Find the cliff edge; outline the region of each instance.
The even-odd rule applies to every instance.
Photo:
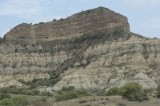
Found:
[[[31,43],[35,43],[39,41],[50,41],[64,39],[69,39],[74,37],[78,37],[85,34],[98,32],[99,31],[112,29],[119,28],[123,28],[127,30],[130,30],[129,25],[127,18],[127,17],[124,16],[114,12],[106,8],[102,7],[99,7],[94,9],[83,11],[72,16],[68,17],[65,19],[61,19],[56,21],[54,20],[50,22],[44,23],[42,22],[38,24],[33,25],[25,23],[23,23],[17,26],[10,31],[5,35],[5,40],[7,41],[11,41]]]

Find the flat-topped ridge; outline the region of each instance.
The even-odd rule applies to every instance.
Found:
[[[118,28],[122,28],[128,30],[130,30],[129,24],[127,19],[128,18],[124,16],[114,12],[106,8],[102,7],[98,7],[98,8],[88,10],[77,13],[65,19],[61,19],[57,21],[53,21],[45,23],[42,22],[38,24],[34,25],[23,23],[17,26],[6,34],[5,36],[5,40],[8,41],[17,41],[25,42],[34,43],[38,41],[49,41],[63,39],[69,39],[73,37],[78,37],[85,34],[92,32],[92,33],[103,30],[106,30]]]

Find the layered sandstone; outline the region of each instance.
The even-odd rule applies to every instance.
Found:
[[[13,85],[18,86],[26,86],[21,81],[31,81],[34,79],[48,79],[52,82],[52,86],[48,88],[55,90],[59,90],[64,86],[74,86],[78,89],[108,89],[114,86],[121,86],[128,82],[137,82],[141,84],[145,88],[156,88],[160,80],[160,66],[157,64],[160,64],[160,39],[152,39],[146,38],[136,34],[130,32],[128,22],[126,17],[112,11],[102,7],[100,7],[95,9],[84,11],[73,15],[63,20],[54,21],[35,25],[26,24],[24,23],[17,26],[5,35],[3,42],[0,43],[0,87],[4,87]]]
[[[103,30],[108,29],[113,29],[118,27],[123,28],[129,30],[129,26],[128,21],[126,17],[112,11],[108,9],[103,7],[100,7],[98,8],[81,12],[65,19],[61,19],[61,20],[44,23],[42,23],[34,25],[23,23],[17,26],[5,35],[5,39],[9,41],[20,41],[28,43],[34,43],[38,41],[47,41],[63,39],[68,39],[73,37],[77,37],[82,35],[93,32],[92,33]]]

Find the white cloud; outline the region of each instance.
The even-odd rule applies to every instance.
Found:
[[[29,19],[37,21],[44,20],[46,20],[54,18],[54,17],[51,12],[50,10],[49,12],[49,4],[52,2],[49,0],[6,0],[5,2],[0,4],[0,15],[5,16],[15,16],[17,17]],[[55,16],[55,18],[60,17],[62,16]]]
[[[148,7],[152,7],[156,5],[160,5],[160,0],[124,0],[124,2],[125,6],[126,6],[131,9],[136,9]]]

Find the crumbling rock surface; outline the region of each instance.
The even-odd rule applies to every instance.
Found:
[[[21,81],[31,81],[35,79],[48,79],[52,82],[51,86],[53,90],[58,90],[65,86],[74,86],[78,89],[107,89],[113,86],[120,86],[128,82],[137,82],[143,85],[144,88],[155,88],[160,80],[160,66],[157,64],[160,64],[160,40],[156,39],[146,38],[136,34],[130,32],[129,24],[126,17],[112,11],[108,9],[103,7],[98,8],[89,10],[81,12],[62,20],[55,21],[33,25],[29,24],[23,23],[17,26],[5,35],[5,36],[0,44],[0,87],[5,87],[13,85],[20,87],[21,86],[26,86]]]

